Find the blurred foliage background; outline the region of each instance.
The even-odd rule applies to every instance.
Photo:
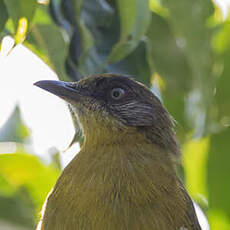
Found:
[[[212,230],[230,230],[230,224],[230,120],[230,19],[227,15],[223,16],[216,3],[209,0],[184,0],[180,1],[164,0],[60,0],[0,0],[0,41],[7,35],[13,36],[14,40],[13,50],[18,44],[22,44],[35,53],[57,73],[60,80],[71,81],[76,81],[87,75],[106,72],[119,73],[131,75],[148,86],[158,95],[177,122],[176,129],[183,153],[182,161],[184,166],[179,170],[192,197],[203,210],[209,221]],[[30,131],[23,121],[20,114],[20,107],[16,107],[14,111],[0,130],[0,137],[1,145],[16,143],[16,147],[13,153],[2,153],[0,149],[0,229],[7,229],[3,223],[11,223],[23,229],[34,229],[39,216],[39,212],[46,196],[54,184],[61,171],[57,156],[52,162],[48,164],[25,148],[25,143],[29,141]],[[80,135],[76,127],[75,141],[79,141]]]

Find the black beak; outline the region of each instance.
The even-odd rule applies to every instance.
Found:
[[[76,84],[69,82],[58,81],[52,80],[43,80],[35,83],[33,84],[49,92],[66,100],[75,100],[79,99],[80,94],[76,87]]]

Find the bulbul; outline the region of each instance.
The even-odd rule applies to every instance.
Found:
[[[176,166],[180,151],[173,128],[173,122],[170,116],[157,97],[145,86],[127,77],[113,74],[94,75],[78,82],[46,81],[38,81],[35,85],[58,96],[66,101],[81,125],[84,135],[84,143],[80,151],[63,171],[56,184],[47,199],[38,229],[45,230],[201,230],[191,199],[177,175]]]

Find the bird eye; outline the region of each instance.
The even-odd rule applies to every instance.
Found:
[[[121,97],[125,94],[125,90],[121,88],[115,88],[111,90],[111,97],[116,100],[121,99],[119,98],[123,98]]]

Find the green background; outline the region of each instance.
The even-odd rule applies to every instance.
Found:
[[[177,122],[176,131],[181,144],[183,155],[182,159],[183,165],[179,171],[191,196],[203,210],[213,230],[230,230],[230,127],[230,89],[230,16],[223,19],[219,8],[211,0],[183,0],[179,1],[161,0],[61,0],[42,1],[30,0],[0,0],[0,42],[5,35],[13,36],[16,43],[12,49],[21,43],[34,52],[56,72],[60,80],[76,81],[89,74],[109,72],[127,74],[131,75],[148,86],[159,95],[164,104]],[[54,184],[61,170],[57,152],[52,163],[48,165],[36,156],[26,151],[24,145],[30,136],[30,132],[22,120],[20,113],[20,107],[16,107],[14,111],[0,130],[0,142],[17,142],[17,148],[13,154],[2,153],[0,148],[0,192],[0,222],[11,223],[25,229],[34,229],[39,216],[39,212],[46,196]],[[76,126],[76,141],[81,140],[81,134]]]

